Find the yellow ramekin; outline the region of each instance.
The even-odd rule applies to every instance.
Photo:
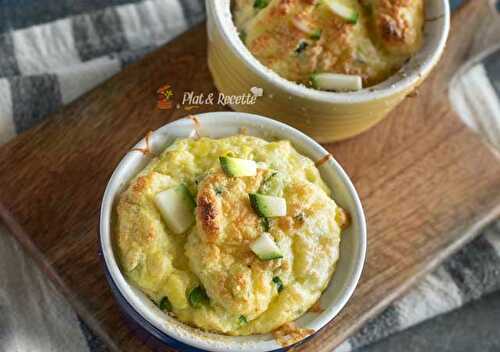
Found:
[[[424,46],[399,72],[380,84],[356,92],[342,93],[325,92],[306,87],[284,79],[260,63],[250,52],[240,40],[231,16],[231,0],[206,0],[208,36],[209,37],[208,62],[217,90],[226,95],[239,95],[249,93],[252,87],[263,88],[264,95],[258,98],[255,104],[247,105],[230,105],[234,110],[266,115],[291,125],[305,132],[320,142],[329,142],[345,139],[356,135],[368,129],[381,120],[425,79],[442,56],[448,35],[450,22],[450,12],[448,0],[437,0],[425,1],[427,19],[424,32]]]

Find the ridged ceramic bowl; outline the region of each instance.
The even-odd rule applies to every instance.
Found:
[[[340,93],[321,91],[296,84],[281,77],[260,63],[250,52],[240,40],[231,15],[231,0],[206,0],[208,35],[209,39],[208,62],[215,84],[219,91],[227,95],[238,95],[249,92],[252,87],[262,87],[265,95],[259,98],[254,105],[232,105],[233,110],[265,115],[287,123],[301,130],[321,142],[330,142],[348,138],[367,130],[381,120],[425,79],[439,60],[443,52],[448,35],[450,22],[450,13],[448,0],[437,0],[425,1],[426,20],[424,34],[424,44],[421,50],[404,65],[399,72],[380,84],[356,92]]]
[[[100,243],[105,270],[111,288],[121,309],[144,330],[169,346],[185,351],[261,352],[278,350],[282,348],[270,334],[235,337],[204,332],[186,325],[160,311],[140,290],[129,284],[120,270],[114,246],[113,227],[114,208],[118,196],[137,173],[151,160],[138,151],[131,151],[126,154],[117,167],[108,183],[102,202],[100,222]],[[345,305],[352,294],[360,277],[365,258],[367,237],[365,218],[359,198],[349,178],[339,164],[334,159],[330,159],[319,167],[322,178],[333,191],[333,196],[336,202],[350,213],[352,222],[348,229],[343,231],[340,249],[340,257],[329,285],[320,298],[320,303],[324,311],[319,314],[307,313],[296,321],[297,326],[311,329],[317,331],[334,318]],[[329,153],[310,138],[293,128],[274,120],[250,114],[231,112],[217,112],[198,115],[201,135],[216,138],[238,134],[244,128],[246,133],[266,139],[276,138],[289,140],[299,152],[316,161]],[[153,152],[158,153],[178,138],[189,138],[192,134],[194,125],[191,119],[182,119],[164,126],[151,134],[150,142]],[[147,144],[143,138],[135,147],[144,149]]]

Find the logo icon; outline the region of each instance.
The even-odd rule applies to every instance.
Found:
[[[176,99],[173,99],[175,95],[171,85],[166,84],[157,89],[157,108],[161,110],[182,109],[187,112],[208,105],[230,106],[237,105],[251,105],[255,104],[258,98],[264,96],[264,89],[259,87],[251,87],[249,92],[243,92],[242,94],[226,95],[221,92],[204,92],[186,91]]]
[[[173,103],[172,99],[174,96],[173,89],[172,91],[170,84],[169,86],[168,84],[161,87],[157,90],[158,97],[157,104],[158,109],[165,110],[171,109],[173,105]]]

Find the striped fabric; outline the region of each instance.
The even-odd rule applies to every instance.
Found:
[[[0,143],[6,142],[17,134],[35,125],[53,111],[77,98],[90,89],[118,72],[125,66],[202,20],[204,13],[203,0],[147,0],[133,2],[61,19],[43,24],[0,33]],[[10,255],[0,255],[0,351],[18,352],[31,351],[103,351],[105,346],[74,315],[65,303],[24,256],[15,243],[7,239],[5,229],[0,227],[0,248]],[[405,296],[392,305],[341,346],[337,351],[351,351],[430,318],[451,310],[500,288],[500,220],[481,231],[478,238],[449,259]],[[25,331],[37,331],[39,342],[35,345],[30,338],[26,338]],[[9,275],[13,267],[23,267],[24,275],[15,277]],[[68,336],[77,343],[68,349]],[[43,315],[38,301],[53,302],[43,305]],[[51,326],[65,327],[62,334]],[[498,82],[492,82],[492,87],[499,89]],[[9,280],[15,280],[15,285],[8,285]],[[25,312],[38,312],[35,316]]]
[[[33,125],[61,106],[70,102],[119,71],[126,65],[136,60],[149,51],[165,43],[204,18],[203,0],[150,0],[108,8],[102,10],[66,18],[36,26],[0,33],[0,142],[4,142]]]

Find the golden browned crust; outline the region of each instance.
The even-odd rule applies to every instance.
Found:
[[[294,323],[285,323],[277,329],[272,332],[273,336],[276,340],[282,347],[286,347],[296,343],[302,340],[315,332],[313,329],[305,329],[296,327]]]
[[[373,9],[373,18],[375,30],[381,43],[387,51],[394,54],[401,55],[410,55],[416,51],[421,43],[423,20],[423,0],[375,0],[372,5]]]
[[[217,239],[217,234],[220,230],[220,226],[217,220],[218,212],[218,208],[215,204],[217,200],[214,194],[214,192],[208,191],[199,194],[197,202],[197,215],[200,224],[206,237],[208,243],[213,243]]]
[[[258,60],[278,74],[292,81],[309,85],[311,74],[318,72],[331,72],[358,75],[362,77],[365,86],[379,83],[398,70],[410,56],[418,51],[421,46],[424,13],[422,0],[365,0],[353,3],[352,7],[359,15],[357,22],[352,23],[334,14],[319,2],[311,0],[270,0],[267,7],[258,11],[253,10],[253,2],[237,1],[235,8],[235,20],[239,30],[245,33],[245,44]],[[316,38],[310,37],[319,30],[321,34]]]
[[[350,215],[347,211],[340,207],[338,207],[337,210],[336,217],[336,221],[339,225],[341,229],[342,230],[343,230],[349,227],[351,223],[351,219]]]
[[[146,249],[155,244],[161,238],[162,226],[161,221],[155,217],[156,210],[150,196],[151,192],[162,190],[171,184],[171,178],[162,174],[151,172],[139,176],[131,183],[129,187],[119,198],[117,206],[117,220],[116,227],[118,248],[120,249],[121,263],[124,269],[128,272],[136,268],[139,263],[144,259]]]
[[[324,312],[324,308],[322,308],[320,303],[319,300],[312,305],[308,311],[308,312],[315,313],[319,314],[320,313]]]
[[[296,0],[279,0],[277,6],[271,8],[271,16],[284,16],[288,14],[291,9],[291,5],[295,2],[299,2]]]
[[[197,208],[196,213],[198,226],[200,230],[200,237],[209,243],[214,243],[224,241],[237,244],[241,242],[246,243],[255,239],[256,230],[259,226],[260,220],[251,207],[248,197],[248,193],[255,192],[258,188],[262,180],[264,171],[259,169],[257,176],[251,177],[236,178],[227,176],[221,171],[207,176],[200,184],[197,199]]]

